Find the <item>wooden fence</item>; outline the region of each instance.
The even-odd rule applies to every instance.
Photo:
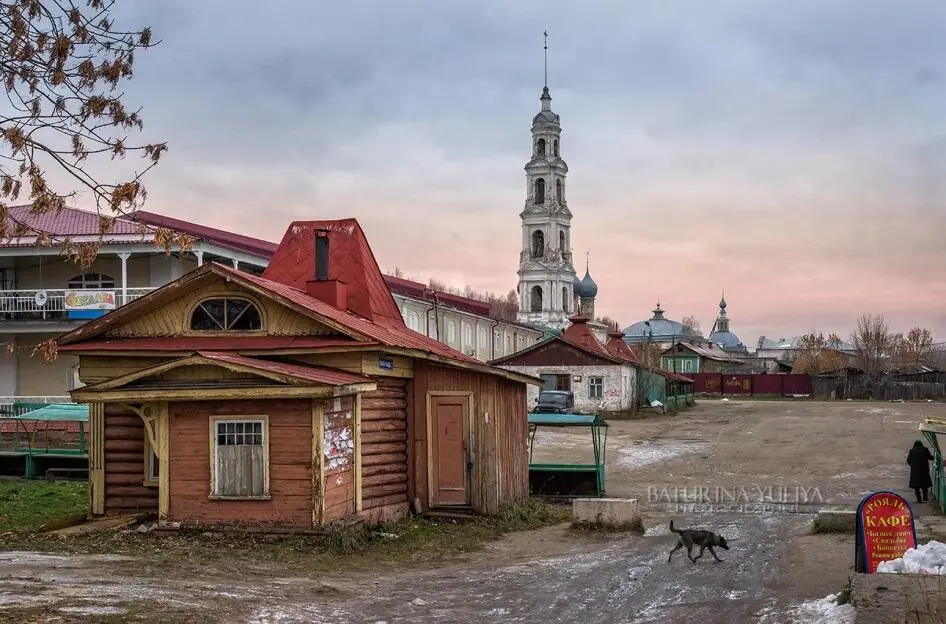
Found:
[[[699,373],[689,376],[694,379],[694,390],[695,394],[726,396],[810,396],[813,392],[812,381],[810,375],[800,374],[743,374],[721,373]]]

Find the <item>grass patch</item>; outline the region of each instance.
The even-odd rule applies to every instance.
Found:
[[[330,571],[342,568],[371,568],[415,562],[431,563],[446,562],[459,555],[473,552],[511,532],[539,529],[568,522],[571,508],[532,501],[504,507],[496,516],[476,518],[462,522],[408,518],[372,528],[329,527],[319,535],[292,534],[276,538],[256,533],[209,531],[205,529],[184,530],[173,536],[142,534],[125,529],[83,535],[65,536],[10,534],[0,537],[0,549],[20,549],[88,554],[108,553],[134,556],[142,559],[126,564],[140,574],[146,570],[156,574],[170,565],[180,573],[204,571],[208,568],[240,570],[247,575],[270,572],[275,568],[311,572]]]
[[[38,480],[1,479],[0,484],[0,533],[29,533],[38,531],[54,523],[59,523],[73,517],[86,515],[88,510],[87,484],[83,482],[75,482],[61,481],[52,483]]]
[[[625,533],[630,532],[642,535],[646,532],[641,518],[635,520],[621,525],[608,525],[586,522],[573,523],[570,528],[573,532],[580,533],[594,532],[609,533]]]

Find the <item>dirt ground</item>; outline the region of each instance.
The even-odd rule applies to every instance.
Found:
[[[359,572],[317,578],[278,568],[204,571],[115,556],[70,556],[0,551],[0,621],[134,621],[161,613],[163,621],[284,623],[515,622],[759,622],[765,624],[818,621],[793,610],[801,603],[837,592],[846,582],[853,563],[853,536],[811,534],[814,513],[821,508],[853,509],[866,491],[888,488],[908,495],[906,453],[918,435],[917,426],[927,416],[946,417],[946,404],[840,403],[706,400],[681,415],[611,423],[608,436],[607,496],[639,498],[644,517],[645,534],[577,534],[563,526],[512,535],[435,570],[413,565],[395,571]],[[721,532],[731,541],[731,550],[718,553],[725,562],[716,564],[708,554],[694,565],[679,550],[670,564],[666,556],[675,541],[666,528],[670,518],[679,526],[709,526]],[[535,460],[580,459],[588,437],[563,430],[538,434]],[[943,525],[929,504],[916,506],[920,540]]]

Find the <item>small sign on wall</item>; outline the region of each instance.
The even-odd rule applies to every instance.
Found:
[[[389,356],[380,356],[378,364],[382,370],[394,370],[394,363],[393,359]]]

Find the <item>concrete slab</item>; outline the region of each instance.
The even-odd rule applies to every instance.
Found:
[[[815,522],[815,527],[818,532],[831,533],[843,533],[848,532],[853,533],[856,529],[856,512],[844,510],[820,510],[817,515]]]
[[[619,529],[641,529],[641,517],[638,499],[608,498],[573,499],[573,509],[572,518],[573,524],[579,525]]]

